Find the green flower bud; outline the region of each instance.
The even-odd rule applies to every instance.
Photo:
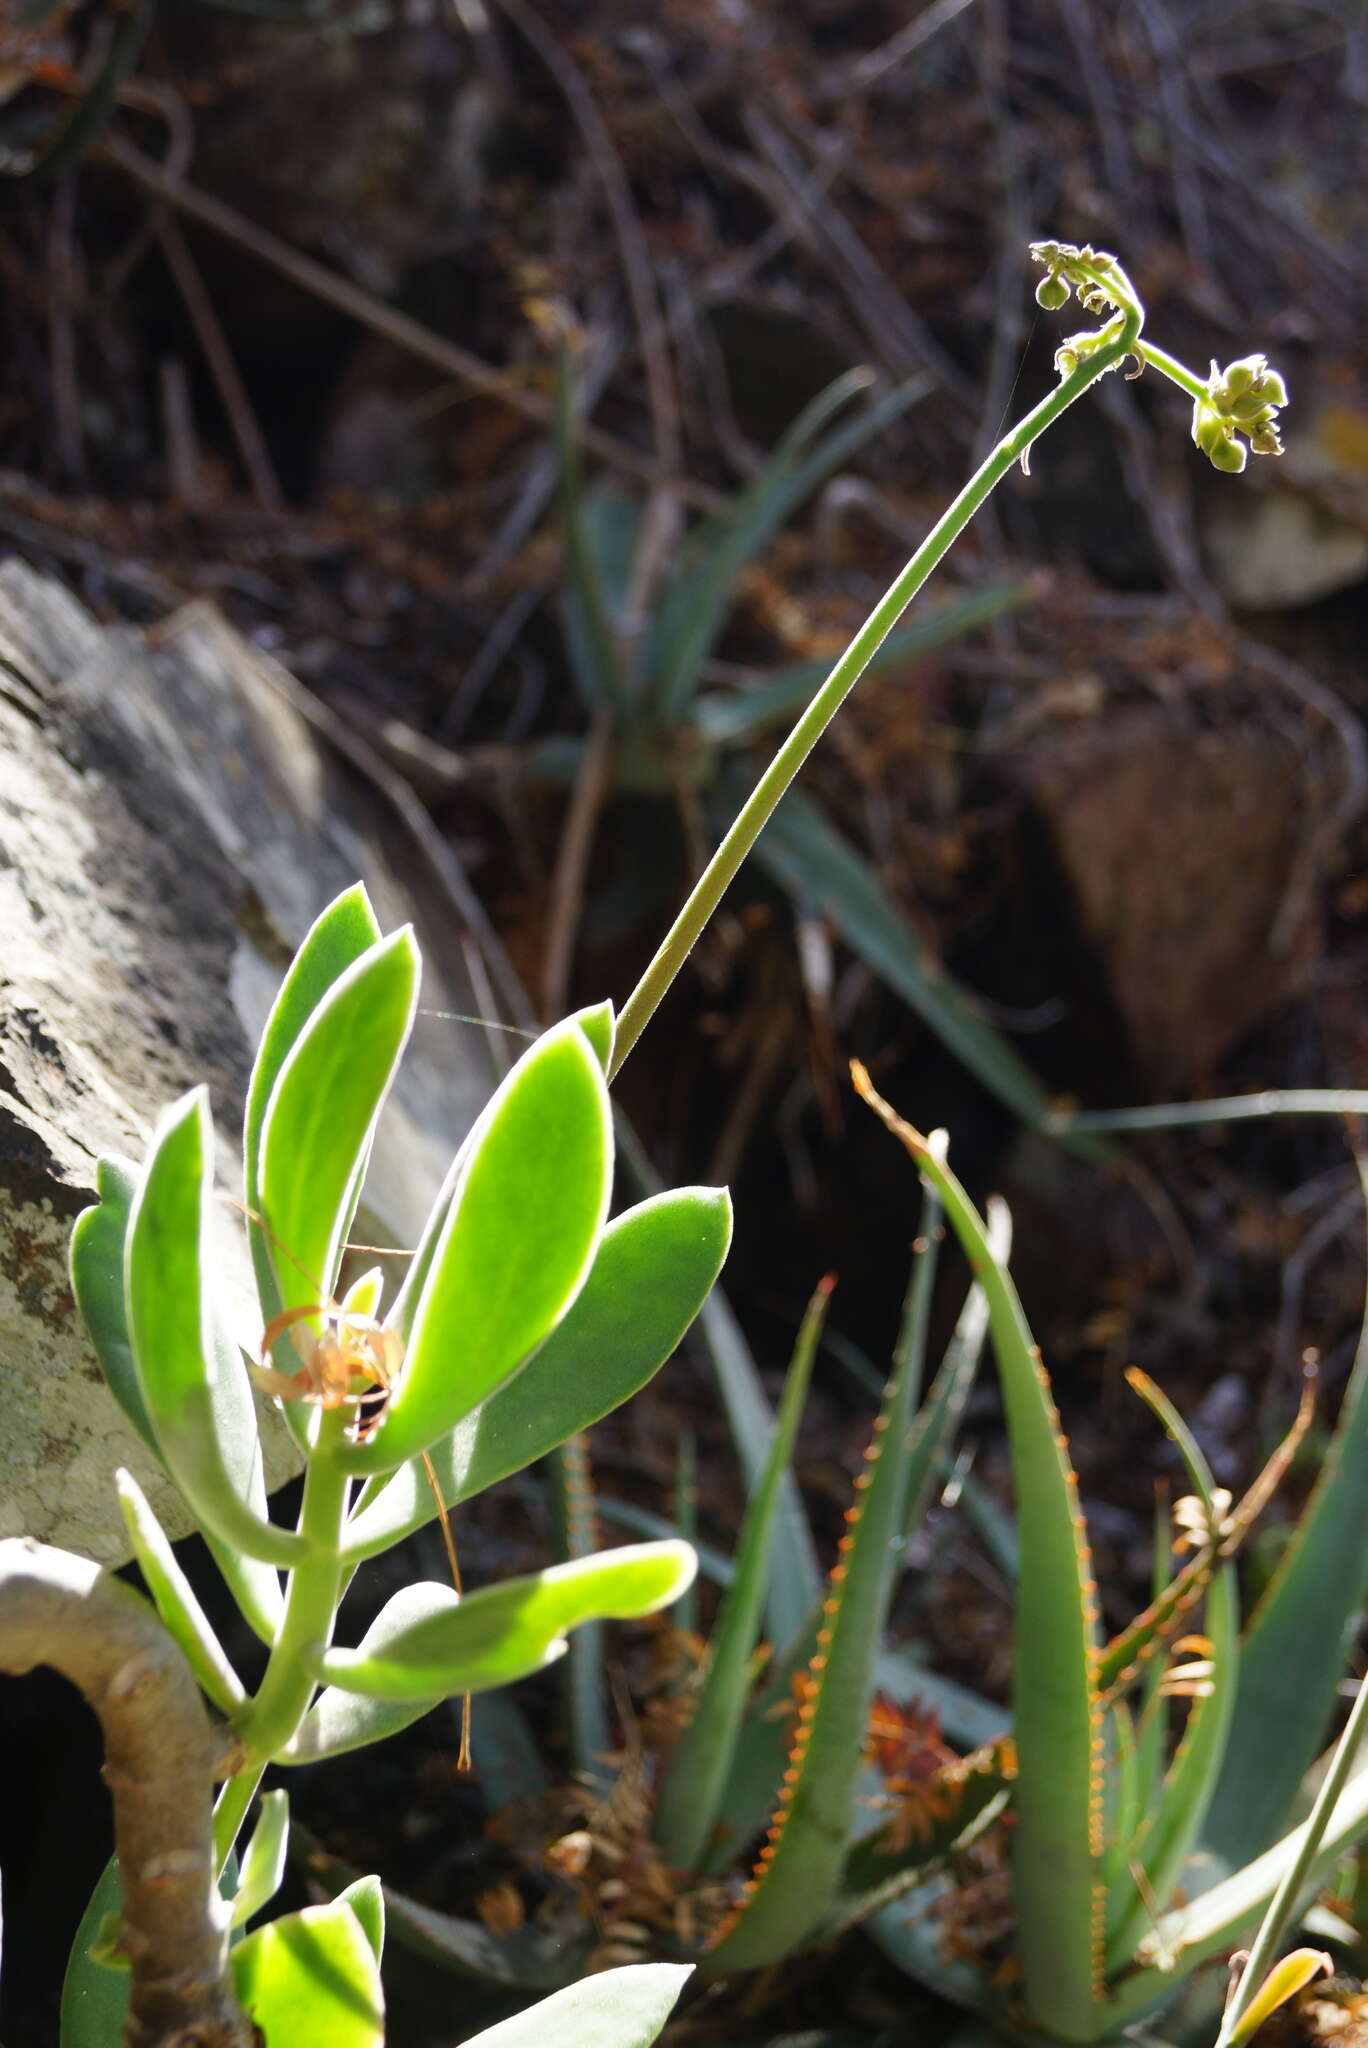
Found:
[[[1215,445],[1228,437],[1226,424],[1222,417],[1207,404],[1199,403],[1194,408],[1192,427],[1192,439],[1203,453],[1211,456]]]
[[[1247,452],[1243,443],[1223,433],[1205,452],[1215,468],[1227,474],[1240,474],[1246,466]]]
[[[1266,367],[1266,359],[1261,355],[1254,355],[1234,362],[1222,373],[1218,373],[1230,396],[1234,398],[1248,391],[1256,382]],[[1217,369],[1213,363],[1213,373]]]
[[[1237,421],[1255,423],[1272,415],[1272,406],[1257,385],[1241,396],[1236,397],[1230,405],[1229,412]]]
[[[1052,272],[1041,279],[1036,288],[1035,296],[1038,304],[1047,311],[1058,311],[1067,303],[1071,295],[1069,284],[1059,274]]]
[[[1277,424],[1271,420],[1265,424],[1260,425],[1250,436],[1250,447],[1254,453],[1277,455],[1283,453]]]
[[[1289,403],[1285,383],[1281,375],[1274,369],[1266,368],[1258,381],[1257,388],[1266,404],[1274,408],[1284,407]]]

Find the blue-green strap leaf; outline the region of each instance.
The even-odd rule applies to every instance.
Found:
[[[1235,1869],[1264,1849],[1286,1822],[1302,1778],[1326,1732],[1361,1612],[1368,1597],[1368,1324],[1368,1302],[1354,1365],[1343,1396],[1337,1427],[1306,1508],[1250,1624],[1241,1652],[1236,1702],[1220,1778],[1204,1835],[1204,1845]]]
[[[985,1225],[942,1156],[878,1096],[862,1066],[851,1066],[858,1091],[907,1149],[922,1176],[934,1185],[977,1280],[984,1287],[1007,1420],[1022,1555],[1014,1633],[1013,1726],[1019,1761],[1013,1842],[1015,1890],[1026,2009],[1035,2024],[1068,2040],[1092,2039],[1101,1989],[1101,1729],[1095,1676],[1097,1604],[1075,1478],[1049,1383],[1010,1275],[994,1258]]]
[[[667,1861],[680,1870],[696,1869],[716,1823],[750,1691],[750,1664],[759,1635],[782,1479],[790,1464],[832,1283],[828,1278],[813,1296],[802,1324],[785,1383],[767,1463],[749,1503],[737,1546],[735,1576],[718,1611],[707,1660],[689,1720],[671,1754],[663,1775],[655,1819],[655,1836]]]
[[[780,1801],[751,1883],[707,1957],[709,1970],[748,1969],[778,1960],[821,1923],[835,1902],[854,1821],[879,1649],[900,1552],[903,1452],[921,1361],[915,1345],[900,1347],[847,1521],[794,1724],[793,1744]]]
[[[209,1280],[208,1206],[212,1196],[212,1133],[206,1093],[200,1088],[173,1105],[159,1120],[129,1221],[125,1254],[125,1284],[131,1345],[143,1397],[166,1467],[202,1526],[226,1543],[270,1564],[288,1565],[304,1553],[300,1537],[271,1523],[265,1516],[255,1412],[245,1369],[217,1319]]]

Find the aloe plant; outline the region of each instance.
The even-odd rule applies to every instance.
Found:
[[[1305,1396],[1292,1438],[1238,1505],[1217,1489],[1193,1438],[1158,1389],[1131,1375],[1183,1456],[1194,1492],[1176,1519],[1186,1562],[1172,1574],[1161,1570],[1151,1606],[1109,1643],[1100,1638],[1091,1560],[1074,1477],[1046,1374],[1006,1266],[993,1252],[984,1224],[936,1145],[902,1121],[857,1069],[857,1087],[907,1149],[925,1183],[934,1189],[986,1295],[1008,1426],[1020,1541],[1020,1580],[1014,1622],[1012,1883],[1022,2010],[1036,2033],[1066,2042],[1101,2042],[1170,2000],[1200,1965],[1231,1950],[1264,1916],[1264,1931],[1224,2026],[1222,2048],[1247,2036],[1246,2020],[1297,1988],[1295,1969],[1281,1982],[1268,1975],[1286,1926],[1339,1854],[1368,1833],[1368,1768],[1354,1764],[1362,1701],[1335,1755],[1310,1820],[1295,1827],[1302,1787],[1274,1758],[1281,1726],[1265,1701],[1240,1689],[1243,1662],[1265,1670],[1262,1629],[1283,1626],[1282,1607],[1240,1639],[1234,1555],[1310,1419]],[[1221,1823],[1215,1796],[1234,1758],[1247,1755],[1254,1722],[1283,1796],[1267,1849],[1210,1880],[1210,1832]],[[1294,1758],[1304,1725],[1323,1737],[1333,1719],[1341,1668],[1318,1652],[1342,1644],[1359,1602],[1357,1573],[1317,1588],[1317,1655],[1285,1673],[1287,1693],[1298,1690]],[[1355,1500],[1336,1481],[1362,1430],[1355,1388],[1342,1413],[1325,1483],[1313,1498],[1285,1569],[1290,1577],[1302,1556],[1332,1555],[1361,1523]],[[981,2012],[1011,2032],[1014,1998],[987,1968],[956,1985]],[[885,1942],[915,1975],[927,1954],[926,1931],[884,1925]],[[1182,1735],[1169,1755],[1161,1721],[1168,1693],[1190,1699]],[[1138,1728],[1132,1732],[1127,1701],[1148,1670],[1163,1677],[1148,1687]],[[1198,1602],[1204,1606],[1201,1639],[1189,1636]]]

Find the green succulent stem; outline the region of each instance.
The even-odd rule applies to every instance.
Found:
[[[1034,442],[1102,375],[1138,351],[1143,311],[1119,268],[1083,267],[1121,308],[1055,388],[1008,432],[949,506],[861,627],[770,763],[719,846],[619,1015],[610,1079],[616,1075],[701,934],[763,828],[835,714],[900,617],[1002,478],[1027,455]]]
[[[1157,346],[1141,339],[1133,352],[1142,360],[1156,369],[1195,401],[1201,401],[1206,395],[1206,380],[1197,376],[1178,360]]]
[[[310,1553],[291,1573],[282,1622],[260,1688],[237,1725],[244,1752],[244,1769],[225,1786],[216,1814],[216,1842],[222,1856],[231,1847],[267,1763],[290,1743],[309,1708],[316,1685],[303,1652],[330,1641],[347,1575],[340,1556],[349,1497],[350,1478],[336,1456],[345,1441],[346,1409],[322,1412],[317,1441],[307,1463],[298,1529]]]

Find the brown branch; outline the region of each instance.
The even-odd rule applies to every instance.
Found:
[[[542,984],[543,1017],[549,1025],[563,1014],[567,998],[587,874],[598,823],[611,789],[614,753],[614,733],[611,717],[600,712],[591,722],[585,750],[564,826],[551,885]]]
[[[227,1920],[218,1896],[212,1835],[212,1791],[222,1752],[188,1665],[178,1647],[141,1596],[84,1559],[25,1538],[0,1541],[0,1668],[20,1676],[45,1663],[76,1685],[100,1719],[105,1745],[104,1776],[112,1794],[123,1903],[121,1943],[131,1965],[130,2008],[124,2035],[126,2048],[260,2048],[261,2036],[236,2005],[229,1968]]]
[[[258,504],[268,511],[281,511],[285,501],[262,432],[209,293],[177,223],[168,211],[160,210],[154,228],[164,258],[178,288],[221,401],[248,480]]]
[[[346,277],[299,251],[222,201],[182,180],[116,135],[103,137],[99,152],[145,190],[257,258],[262,263],[408,353],[426,361],[486,397],[495,399],[542,428],[553,426],[553,408],[550,401],[413,318],[392,307]],[[581,430],[585,448],[610,466],[653,484],[665,480],[684,502],[712,505],[713,495],[684,477],[664,477],[659,463],[601,429],[588,425]]]

